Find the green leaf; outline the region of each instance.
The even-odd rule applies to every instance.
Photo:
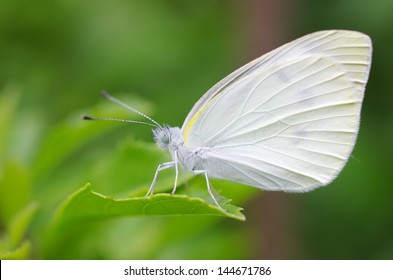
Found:
[[[0,252],[0,259],[3,260],[25,260],[29,258],[31,251],[31,243],[28,241],[24,241],[20,246],[12,250],[11,250],[4,252]]]
[[[25,237],[28,228],[31,224],[32,219],[34,216],[38,208],[38,204],[36,202],[32,202],[29,204],[13,216],[9,223],[6,227],[5,233],[1,236],[0,241],[0,259],[26,259],[30,257],[31,246],[30,241],[26,240],[22,241]]]
[[[119,217],[155,217],[159,216],[172,217],[188,217],[187,220],[191,217],[215,216],[220,217],[226,217],[244,221],[245,219],[244,215],[240,212],[242,209],[226,202],[222,202],[223,198],[219,196],[221,206],[227,211],[225,212],[200,197],[192,197],[185,195],[173,195],[165,193],[161,193],[148,197],[136,197],[120,199],[116,199],[93,191],[90,184],[89,184],[78,190],[66,199],[59,208],[46,234],[44,247],[48,256],[52,256],[54,248],[60,248],[66,243],[75,232],[85,232],[86,225],[91,225]],[[197,179],[194,183],[199,183]],[[195,185],[190,187],[194,189]]]
[[[30,224],[38,208],[38,203],[36,202],[32,202],[29,204],[15,215],[11,220],[8,226],[8,232],[10,240],[10,246],[13,248],[20,244],[23,239]]]
[[[185,215],[209,215],[222,216],[241,220],[245,220],[244,215],[240,213],[241,208],[228,204],[224,204],[223,206],[227,212],[224,212],[217,207],[212,205],[200,198],[183,195],[158,194],[148,197],[139,197],[120,199],[114,199],[96,192],[92,190],[90,184],[88,184],[70,196],[63,204],[60,208],[55,221],[61,228],[72,223],[105,218],[127,216],[131,217],[144,216],[162,216]]]
[[[31,198],[31,179],[30,170],[18,161],[10,160],[5,163],[2,176],[0,179],[0,219],[5,222],[3,223],[7,225],[14,215],[24,207],[25,207]]]

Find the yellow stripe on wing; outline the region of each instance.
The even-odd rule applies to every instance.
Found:
[[[187,138],[189,130],[195,123],[197,119],[202,113],[204,111],[205,111],[216,97],[218,95],[216,95],[211,99],[195,114],[190,120],[186,126],[184,130],[183,136],[184,142],[185,143],[187,142]]]

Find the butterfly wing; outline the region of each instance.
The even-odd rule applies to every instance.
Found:
[[[358,32],[333,30],[313,33],[289,43],[253,61],[226,77],[205,94],[190,112],[182,128],[185,145],[188,149],[204,148],[205,168],[211,177],[221,178],[265,189],[292,191],[306,191],[327,184],[333,180],[344,166],[354,146],[359,126],[360,111],[371,62],[371,42],[368,36]]]

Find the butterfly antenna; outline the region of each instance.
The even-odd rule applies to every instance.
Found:
[[[161,127],[161,125],[159,124],[154,120],[150,117],[143,113],[137,110],[125,103],[112,96],[108,93],[106,91],[102,91],[102,95],[111,101],[118,104],[123,107],[145,118],[150,121],[156,125],[149,124],[156,127]],[[133,121],[126,121],[129,122],[135,122]],[[142,123],[144,122],[140,122],[138,123]]]
[[[145,122],[130,120],[125,119],[111,118],[97,118],[84,115],[81,118],[84,120],[90,120],[107,121],[113,121],[122,122],[138,124],[142,124],[151,126],[155,127],[159,127],[155,124]]]

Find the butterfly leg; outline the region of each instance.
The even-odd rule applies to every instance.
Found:
[[[228,212],[222,208],[213,194],[212,191],[209,180],[208,175],[206,170],[194,170],[193,173],[196,174],[203,174],[205,177],[208,191],[213,200],[218,207],[220,209],[224,212]]]
[[[175,194],[176,189],[178,180],[178,159],[177,152],[176,150],[174,154],[174,158],[175,174],[175,179],[174,186],[172,191],[172,195]]]
[[[172,162],[167,162],[159,164],[156,170],[153,180],[149,189],[146,195],[144,196],[148,196],[153,194],[159,172],[166,169],[172,168],[173,166],[177,166],[177,163],[174,161],[170,161]]]

